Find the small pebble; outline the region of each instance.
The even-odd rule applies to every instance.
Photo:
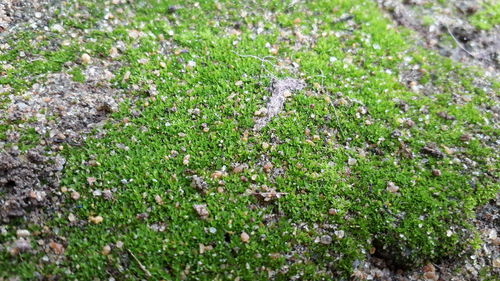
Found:
[[[102,249],[101,253],[104,255],[109,255],[111,251],[111,247],[109,245],[105,245]]]
[[[196,211],[200,218],[205,219],[209,216],[209,212],[206,204],[196,204],[194,205],[193,206],[194,210]]]
[[[269,256],[270,258],[276,260],[274,259],[279,259],[282,255],[279,253],[270,253]]]
[[[394,193],[398,192],[399,188],[399,187],[392,182],[388,182],[387,185],[387,186],[386,190],[392,193]]]
[[[64,253],[64,249],[63,245],[60,244],[53,241],[49,243],[49,246],[55,254],[60,255]]]
[[[92,192],[92,193],[94,197],[98,197],[102,196],[102,191],[99,189],[97,189]]]
[[[194,61],[188,61],[187,66],[186,64],[186,68],[191,69],[195,67],[196,67],[196,62]]]
[[[494,239],[491,241],[492,244],[496,246],[500,246],[500,237],[498,237]]]
[[[89,64],[91,62],[91,58],[90,55],[89,55],[85,53],[81,56],[81,59],[80,59],[83,64]]]
[[[78,192],[74,191],[71,193],[71,198],[74,200],[78,200],[80,198],[80,194]]]
[[[172,5],[167,8],[167,12],[171,14],[176,12],[176,11],[180,9],[180,7],[175,5]]]
[[[335,234],[338,239],[343,239],[345,236],[345,232],[342,230],[338,230],[340,231],[335,231]]]
[[[242,232],[240,235],[240,238],[243,243],[248,243],[250,239],[250,237],[246,232]]]
[[[50,27],[51,31],[61,33],[64,31],[64,27],[62,25],[58,24],[54,24],[51,28]]]
[[[279,48],[275,47],[271,47],[273,48],[269,48],[269,52],[274,55],[277,55],[279,51]]]
[[[218,179],[222,177],[223,176],[223,172],[221,171],[216,171],[212,173],[210,177],[213,179]]]
[[[189,165],[190,161],[190,155],[188,154],[189,155],[185,155],[183,159],[183,164],[185,165]]]
[[[104,189],[106,190],[102,191],[102,195],[104,199],[109,200],[111,200],[113,197],[112,191],[108,189]]]
[[[160,205],[163,205],[163,201],[161,196],[159,195],[155,195],[155,196],[154,198],[156,203]]]
[[[464,142],[469,141],[473,138],[471,136],[467,134],[464,134],[460,136],[460,140]]]
[[[493,260],[492,264],[494,268],[500,268],[500,258],[497,258]]]
[[[404,122],[404,123],[406,127],[410,128],[414,126],[415,126],[415,122],[409,119]]]
[[[18,229],[16,232],[17,237],[21,238],[22,236],[23,238],[26,237],[30,236],[30,232],[28,230],[22,229]]]
[[[117,241],[116,243],[116,247],[121,249],[123,246],[125,244],[121,241]]]
[[[265,108],[260,108],[259,110],[255,111],[254,115],[257,116],[265,116],[267,113],[267,109]]]
[[[357,160],[353,158],[349,158],[348,161],[348,165],[351,166],[355,165],[357,162]]]
[[[95,224],[99,224],[103,222],[103,217],[101,216],[90,216],[89,219],[89,221]]]
[[[118,56],[119,55],[118,51],[116,47],[112,47],[109,51],[109,53],[110,57],[114,58]]]
[[[326,245],[331,244],[332,240],[331,236],[327,235],[323,235],[322,237],[321,235],[320,241],[321,243]]]
[[[273,168],[273,164],[271,162],[267,162],[263,165],[263,169],[265,173],[269,173],[272,169]]]
[[[16,255],[20,253],[29,251],[31,248],[30,242],[24,239],[25,238],[20,238],[14,242],[12,246],[9,250],[10,254],[12,255]]]
[[[92,185],[98,180],[94,177],[87,177],[87,183],[90,185]]]
[[[243,172],[243,171],[246,167],[246,165],[242,165],[244,164],[240,165],[239,165],[233,168],[233,173],[239,173]]]

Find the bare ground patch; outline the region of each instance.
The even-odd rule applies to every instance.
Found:
[[[31,224],[43,225],[48,217],[62,209],[62,188],[59,181],[66,161],[59,151],[63,148],[63,144],[78,145],[90,134],[98,137],[104,133],[101,127],[107,120],[109,113],[116,111],[119,103],[123,101],[124,96],[122,92],[112,88],[109,81],[113,76],[109,70],[111,66],[96,62],[94,65],[87,67],[84,73],[88,79],[83,83],[73,81],[71,76],[65,73],[48,74],[45,82],[37,83],[21,95],[10,95],[6,111],[2,111],[2,123],[10,124],[12,129],[7,132],[7,143],[0,145],[0,221],[7,223],[13,219],[22,219],[21,227]],[[16,146],[26,129],[34,130],[41,141],[30,150],[22,151]],[[38,251],[29,247],[29,237],[18,236],[19,240],[3,245],[14,255],[24,251]],[[53,252],[64,253],[64,246],[51,240],[58,238],[48,235],[47,241],[39,240],[39,244]],[[75,199],[80,196],[75,193],[71,197]]]
[[[43,28],[47,23],[49,19],[53,17],[54,11],[58,8],[58,4],[62,2],[59,0],[4,0],[0,2],[0,39],[3,34],[1,33],[9,33],[17,31],[20,25],[25,25],[34,28]]]
[[[435,50],[441,55],[452,58],[453,60],[481,67],[493,74],[497,73],[500,67],[499,55],[498,50],[500,50],[500,27],[496,26],[489,30],[480,30],[471,24],[468,19],[469,16],[477,12],[480,6],[480,2],[475,0],[459,1],[447,1],[442,6],[429,1],[376,0],[380,7],[388,12],[396,24],[397,24],[416,31],[419,36],[415,40],[425,47]]]

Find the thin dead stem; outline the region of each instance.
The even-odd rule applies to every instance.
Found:
[[[152,277],[152,275],[146,268],[132,252],[128,249],[127,250],[128,252],[137,263],[142,271],[144,271],[144,272],[148,277]]]
[[[454,35],[450,29],[449,26],[445,24],[445,28],[446,27],[448,32],[454,40],[461,50],[462,49],[464,51],[473,58],[477,59],[476,58],[476,57],[465,48],[458,40]]]

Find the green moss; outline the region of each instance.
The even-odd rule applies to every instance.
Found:
[[[477,242],[470,220],[476,207],[492,196],[496,189],[491,179],[464,173],[462,164],[454,160],[455,155],[475,160],[481,173],[493,168],[488,159],[496,153],[476,139],[466,143],[459,140],[461,135],[474,129],[489,134],[496,133],[478,107],[488,101],[487,94],[472,84],[473,72],[424,50],[416,50],[407,41],[406,32],[395,32],[372,1],[324,1],[298,4],[292,7],[281,1],[262,1],[249,17],[241,17],[242,12],[251,9],[245,2],[221,1],[217,4],[201,1],[199,9],[187,2],[173,15],[167,14],[170,1],[136,1],[132,4],[136,16],[128,19],[129,26],[117,28],[110,32],[90,32],[97,42],[85,44],[84,49],[94,57],[106,58],[109,48],[120,39],[127,47],[120,58],[123,66],[116,71],[115,86],[126,90],[137,84],[139,91],[129,91],[140,98],[135,105],[126,103],[112,117],[116,120],[129,119],[108,124],[106,136],[101,139],[89,138],[83,147],[65,150],[67,163],[61,185],[78,191],[83,197],[75,203],[67,197],[69,210],[49,223],[66,239],[66,258],[60,266],[36,266],[38,272],[83,280],[113,276],[117,280],[148,278],[130,251],[156,279],[176,280],[184,276],[203,280],[248,279],[266,280],[270,270],[276,273],[275,280],[289,280],[294,275],[306,280],[346,278],[371,246],[404,268],[454,255]],[[304,79],[308,87],[287,99],[282,115],[274,117],[261,132],[252,132],[254,112],[265,105],[272,77],[294,76]],[[432,83],[437,91],[427,96],[410,90],[398,82],[400,67],[407,59],[428,71],[418,83]],[[19,257],[9,259],[0,256],[0,269],[30,278],[30,267]],[[57,70],[64,61],[75,60],[79,54],[74,47],[44,55],[54,64],[48,70]],[[250,191],[264,186],[273,188],[283,196],[263,205]],[[457,153],[435,158],[419,152],[429,142],[435,142],[440,150],[455,149]],[[263,21],[263,31],[256,35],[249,25],[241,28],[242,36],[228,35],[226,29],[242,22],[256,24]],[[69,212],[85,223],[91,215],[105,218],[101,224],[82,223],[78,228],[67,224]],[[205,196],[192,187],[190,177],[195,173],[209,184]],[[237,54],[265,57],[270,55],[267,45],[275,46],[279,53],[269,63]],[[193,209],[193,204],[206,204],[210,214],[206,220],[200,219]],[[113,200],[92,196],[93,189],[113,189]],[[290,70],[273,65],[285,57],[300,67]],[[333,20],[346,13],[353,15],[353,24],[332,24]],[[110,256],[101,255],[102,246],[123,242],[123,248],[113,247]],[[26,72],[46,71],[38,66],[27,67],[15,73],[20,80]],[[312,41],[298,47],[295,28]],[[230,167],[238,162],[250,167],[239,174],[232,173]],[[130,28],[142,31],[146,36],[136,40],[127,35]],[[219,180],[210,178],[213,172],[226,169],[229,173]],[[159,34],[171,42],[173,50],[162,49]],[[82,81],[81,68],[73,68],[70,72],[75,80]],[[468,102],[461,104],[451,102],[459,95],[470,95]],[[279,14],[276,19],[266,20],[261,11],[272,11]],[[144,94],[153,84],[159,94],[152,99]],[[325,234],[333,238],[331,244],[318,243],[317,239]],[[274,175],[263,171],[263,162],[272,162]],[[396,194],[386,191],[389,181],[400,187]],[[455,120],[445,120],[437,114],[443,111],[455,116]],[[250,241],[244,244],[239,237],[242,232],[250,234]],[[399,100],[409,105],[407,112],[398,108]],[[402,121],[412,119],[416,126],[406,128]],[[141,108],[140,116],[132,119],[130,111]],[[200,254],[200,245],[213,247],[208,251]],[[432,176],[432,169],[440,169],[441,177]],[[97,12],[99,5],[83,1]],[[392,137],[395,130],[402,132],[399,139]],[[87,180],[90,176],[97,180],[91,187]],[[197,63],[192,68],[186,67],[188,60]],[[153,226],[165,226],[163,231],[155,231]],[[85,165],[91,158],[100,164]],[[183,163],[188,154],[190,158],[188,165]],[[191,113],[196,107],[200,114]]]
[[[500,24],[500,3],[493,1],[484,1],[483,6],[480,10],[469,18],[470,21],[476,28],[484,30],[489,30],[496,26]]]
[[[72,74],[72,79],[76,82],[81,82],[82,84],[85,80],[85,75],[83,74],[81,69],[77,67],[77,68],[72,69],[69,73],[71,76]]]

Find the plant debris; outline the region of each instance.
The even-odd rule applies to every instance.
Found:
[[[287,94],[289,96],[291,92],[298,91],[302,90],[305,86],[304,82],[296,79],[290,78],[285,79],[271,81],[271,84],[267,91],[271,94],[271,96],[265,108],[263,108],[255,115],[257,116],[254,120],[255,124],[252,130],[258,131],[265,127],[268,122],[275,116],[280,113],[283,108]]]

